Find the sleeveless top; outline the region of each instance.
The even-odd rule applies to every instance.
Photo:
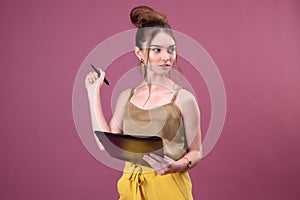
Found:
[[[176,99],[179,90],[176,91],[172,99],[169,103],[150,109],[143,109],[138,107],[132,103],[130,101],[134,93],[134,89],[132,89],[126,105],[123,121],[123,134],[137,135],[154,136],[160,136],[163,140],[163,146],[164,154],[170,157],[175,160],[177,160],[185,154],[187,149],[187,145],[182,115],[178,107],[173,103]]]

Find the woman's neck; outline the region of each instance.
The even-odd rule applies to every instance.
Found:
[[[157,85],[158,86],[162,86],[167,87],[174,84],[174,82],[167,77],[166,76],[165,74],[156,74],[149,70],[147,73],[147,76],[145,82],[147,84],[151,84],[153,86]]]
[[[147,87],[150,91],[161,90],[163,88],[167,89],[168,90],[173,91],[177,89],[178,89],[178,85],[170,79],[166,77],[163,79],[151,79],[147,81],[148,80],[143,81],[141,85],[143,87]]]

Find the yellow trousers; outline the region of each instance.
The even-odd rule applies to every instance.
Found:
[[[135,164],[130,163],[126,163],[122,177],[118,180],[118,191],[120,196],[119,200],[166,200],[170,199],[175,200],[193,200],[192,193],[192,186],[190,178],[188,172],[180,172],[171,174],[163,175],[159,175],[154,171],[150,168],[143,166]]]

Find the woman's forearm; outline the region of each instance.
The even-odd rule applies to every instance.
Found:
[[[101,102],[100,93],[98,92],[91,94],[88,95],[89,101],[91,118],[92,126],[93,130],[98,130],[103,131],[110,132],[110,129],[106,120],[104,116],[102,107]]]

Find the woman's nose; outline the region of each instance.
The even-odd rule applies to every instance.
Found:
[[[168,52],[166,51],[162,51],[161,54],[161,60],[166,61],[170,60],[170,56]]]

